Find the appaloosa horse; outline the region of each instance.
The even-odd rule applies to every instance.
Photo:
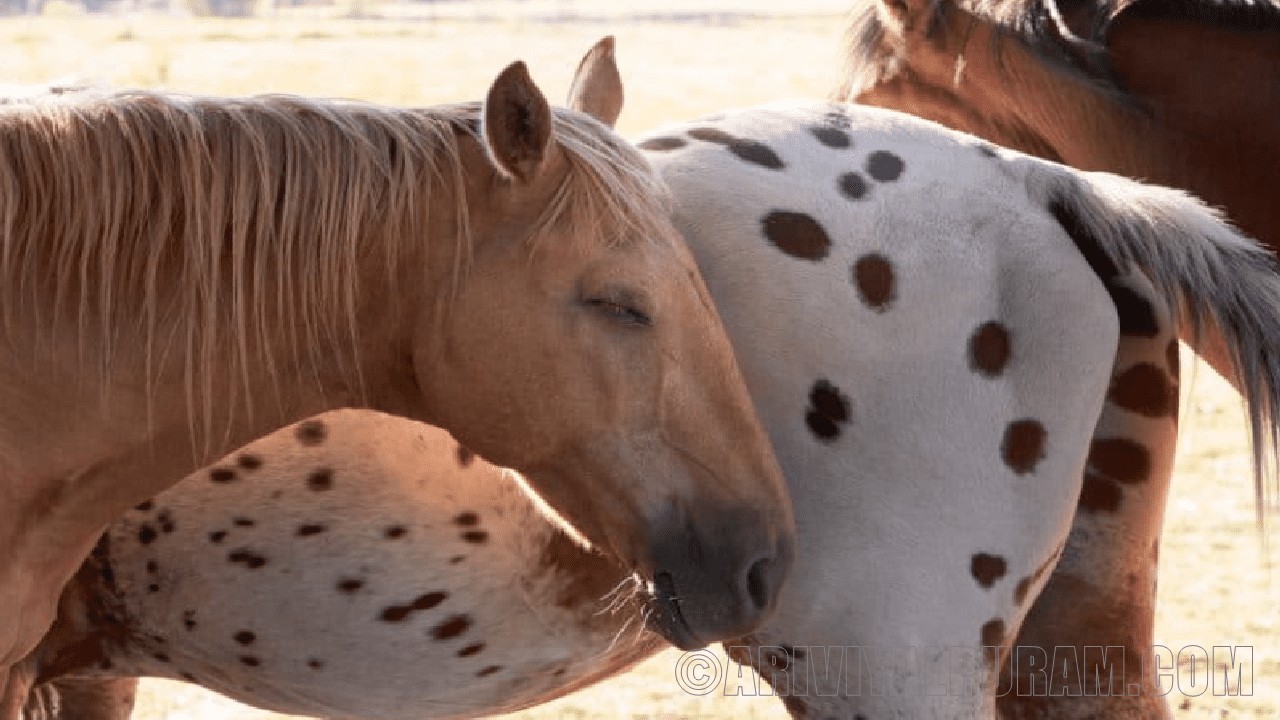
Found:
[[[320,716],[373,718],[472,717],[531,706],[624,669],[664,645],[642,622],[644,604],[631,574],[543,516],[518,476],[476,457],[440,429],[392,416],[345,410],[331,412],[262,439],[131,511],[110,530],[67,591],[59,620],[32,662],[50,681],[33,696],[26,720],[129,717],[134,676],[159,675],[193,682],[265,708]]]
[[[1271,0],[1018,0],[860,0],[850,32],[849,73],[840,97],[915,114],[1020,150],[1086,170],[1104,170],[1187,190],[1224,209],[1231,221],[1274,251],[1280,248],[1280,125],[1280,3]],[[1018,644],[1052,647],[1151,643],[1155,587],[1134,594],[1127,578],[1134,573],[1152,578],[1165,498],[1164,489],[1138,496],[1129,487],[1101,505],[1083,497],[1070,551],[1034,611]],[[1242,390],[1213,336],[1205,359]],[[1002,702],[1011,715],[1045,716],[1044,708],[1015,709],[1011,698]],[[1266,488],[1259,486],[1260,509]]]
[[[552,110],[519,62],[499,74],[483,103],[410,110],[293,97],[199,98],[145,92],[67,93],[0,105],[0,321],[8,348],[0,358],[0,665],[0,718],[18,714],[33,678],[8,668],[33,650],[54,617],[58,593],[120,513],[237,446],[331,407],[362,406],[431,421],[487,457],[522,470],[539,492],[600,547],[654,586],[659,630],[677,645],[694,646],[749,631],[769,612],[789,562],[795,527],[783,479],[696,266],[669,218],[668,193],[640,155],[609,129],[621,109],[621,86],[608,39],[588,53],[573,84],[572,110]]]
[[[1177,321],[1195,318],[1226,328],[1251,394],[1252,423],[1267,437],[1280,391],[1280,319],[1269,310],[1280,300],[1280,282],[1267,255],[1185,194],[1035,160],[905,115],[864,107],[802,102],[749,109],[662,130],[641,143],[676,197],[675,215],[715,298],[756,404],[788,477],[800,531],[797,561],[772,620],[731,644],[733,656],[758,668],[797,717],[991,718],[1001,688],[996,671],[1020,659],[1007,648],[1061,553],[1080,496],[1099,507],[1162,488],[1169,474],[1177,404]],[[367,718],[483,715],[540,701],[626,666],[653,648],[636,621],[623,569],[572,544],[518,496],[466,477],[497,472],[448,441],[399,442],[385,419],[370,427],[347,415],[267,439],[133,510],[111,530],[66,596],[59,624],[30,663],[46,684],[31,707],[123,707],[132,676],[153,674],[199,682],[246,702],[284,711]],[[1156,688],[1155,669],[1128,643],[1101,660],[1103,691]],[[1059,677],[1052,688],[1022,686],[1009,692],[1096,691]],[[1153,580],[1148,573],[1130,580],[1137,595]],[[393,478],[367,493],[368,474]]]

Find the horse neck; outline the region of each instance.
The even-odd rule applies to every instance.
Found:
[[[14,391],[21,397],[12,405],[39,404],[38,418],[17,421],[24,425],[86,428],[90,438],[66,453],[67,464],[75,464],[79,455],[157,439],[197,467],[280,427],[337,407],[368,407],[420,419],[429,419],[412,367],[412,336],[425,325],[419,319],[447,301],[463,249],[464,227],[453,210],[459,206],[459,190],[437,183],[429,200],[434,208],[416,228],[415,237],[403,238],[388,252],[377,237],[356,250],[352,272],[357,282],[349,308],[312,314],[313,325],[303,329],[288,311],[276,311],[272,294],[265,318],[246,321],[230,309],[184,322],[173,319],[184,291],[178,272],[159,271],[153,322],[143,312],[114,309],[103,318],[80,290],[58,299],[54,290],[43,287],[3,320],[9,354],[0,365],[0,373],[29,378]],[[217,297],[235,297],[231,271],[219,274]],[[309,269],[299,261],[294,277]],[[175,477],[190,471],[184,464]]]
[[[220,339],[221,354],[206,364],[192,354],[203,350],[167,327],[157,331],[162,347],[146,347],[157,339],[125,330],[110,339],[110,356],[102,361],[104,341],[98,336],[79,337],[62,323],[49,334],[38,329],[29,354],[37,365],[50,349],[57,356],[55,378],[74,378],[75,389],[53,405],[89,408],[88,416],[101,418],[112,428],[106,435],[130,443],[147,437],[192,460],[192,469],[284,426],[340,407],[368,407],[421,419],[425,414],[414,379],[410,345],[417,323],[416,306],[432,297],[406,280],[409,270],[399,271],[391,283],[378,253],[371,253],[358,272],[362,281],[353,306],[354,335],[345,316],[325,316],[308,334],[294,329],[269,326],[265,333],[249,332],[242,349],[236,345],[238,329],[232,317],[222,316],[209,336]],[[421,263],[401,255],[406,267],[423,268]]]
[[[426,421],[431,416],[417,381],[413,362],[415,335],[434,326],[424,320],[446,310],[451,290],[465,264],[467,230],[451,210],[459,200],[455,188],[435,188],[431,200],[434,210],[421,230],[424,236],[409,238],[388,254],[380,247],[363,248],[356,271],[359,285],[349,312],[322,316],[311,336],[313,343],[301,342],[293,329],[280,333],[258,352],[250,347],[242,377],[224,376],[222,387],[244,386],[243,403],[230,402],[224,411],[234,415],[235,436],[217,452],[224,452],[285,425],[337,408],[367,408]],[[197,397],[187,411],[201,411],[202,405]],[[214,407],[212,427],[219,427],[218,409]]]
[[[1113,166],[1099,168],[1190,191],[1212,205],[1222,208],[1236,225],[1274,250],[1280,248],[1280,205],[1274,200],[1274,188],[1280,187],[1280,133],[1272,131],[1280,106],[1280,31],[1242,33],[1199,22],[1146,18],[1121,14],[1108,34],[1108,47],[1114,72],[1142,110],[1140,117],[1121,118],[1132,132],[1128,145],[1115,147]]]

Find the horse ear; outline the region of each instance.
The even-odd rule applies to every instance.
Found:
[[[524,183],[531,182],[538,174],[548,153],[551,140],[552,120],[551,110],[544,96],[534,83],[524,63],[517,61],[508,66],[495,80],[486,97],[482,111],[482,135],[487,149],[497,168],[505,175]]]
[[[607,36],[596,43],[585,55],[576,72],[570,89],[568,107],[589,114],[612,128],[621,112],[624,96],[622,83],[615,59],[615,39],[611,36]]]

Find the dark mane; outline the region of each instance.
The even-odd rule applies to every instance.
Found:
[[[1254,31],[1271,32],[1280,31],[1280,0],[1142,0],[1125,4],[1123,11],[1139,18],[1165,20],[1185,20],[1207,24],[1218,28],[1237,31]]]

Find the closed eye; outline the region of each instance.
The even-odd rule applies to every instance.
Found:
[[[604,299],[588,299],[584,303],[596,309],[610,319],[621,324],[646,327],[651,325],[652,321],[649,316],[633,307],[616,301]]]

